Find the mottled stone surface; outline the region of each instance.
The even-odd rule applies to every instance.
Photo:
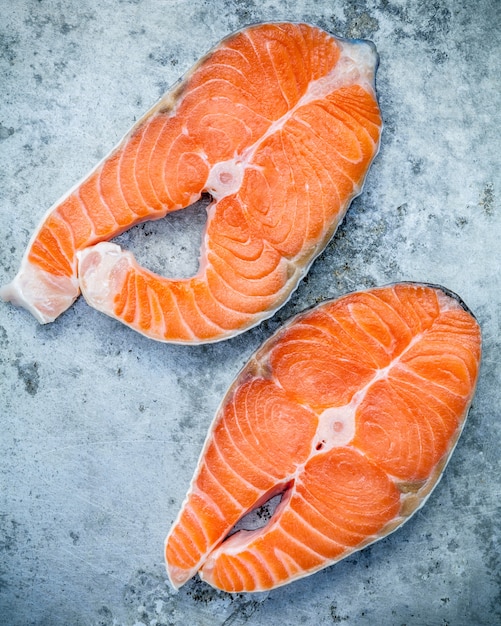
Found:
[[[126,625],[130,626],[275,624],[491,625],[501,623],[500,460],[501,456],[500,379],[501,162],[499,140],[501,101],[501,11],[497,0],[412,2],[404,0],[107,0],[0,0],[0,217],[0,285],[13,278],[31,233],[48,207],[105,155],[139,116],[206,51],[232,30],[260,20],[306,20],[341,36],[373,39],[381,55],[377,83],[385,124],[381,150],[372,167],[363,193],[353,204],[341,228],[288,303],[275,317],[234,340],[203,347],[170,346],[151,342],[92,309],[81,299],[54,323],[41,327],[27,312],[0,303],[1,506],[0,511],[0,622],[9,625]],[[194,580],[176,594],[168,588],[163,563],[163,539],[181,504],[211,420],[224,391],[253,350],[290,315],[317,302],[353,290],[405,279],[440,283],[460,294],[477,316],[484,331],[484,357],[478,391],[464,432],[443,479],[422,510],[396,533],[331,568],[270,593],[229,596]],[[195,207],[161,222],[138,227],[120,239],[153,269],[188,275],[197,268],[197,247],[204,221],[203,207]]]

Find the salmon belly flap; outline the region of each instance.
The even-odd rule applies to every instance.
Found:
[[[102,163],[49,210],[32,237],[15,279],[0,290],[0,297],[28,309],[42,323],[53,321],[82,293],[89,304],[151,338],[168,342],[197,343],[226,339],[268,318],[283,304],[334,233],[353,198],[360,192],[370,165],[378,150],[382,122],[375,94],[376,51],[371,43],[337,38],[316,27],[304,24],[276,23],[251,26],[223,40],[185,75],[182,81],[145,115]],[[109,240],[142,221],[162,218],[197,201],[204,192],[211,196],[198,273],[189,279],[166,279],[140,266],[130,254]]]
[[[255,353],[231,386],[217,412],[184,503],[166,539],[165,552],[168,575],[176,589],[197,573],[212,586],[231,592],[267,590],[290,582],[330,565],[395,530],[422,505],[441,476],[461,432],[475,391],[481,353],[481,333],[476,320],[458,297],[441,287],[414,283],[401,283],[348,295],[319,306],[290,320]],[[259,529],[235,531],[234,526],[257,507],[281,492],[281,500],[268,523]]]

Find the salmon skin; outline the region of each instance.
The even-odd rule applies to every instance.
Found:
[[[292,319],[261,346],[234,381],[219,408],[206,441],[194,477],[178,517],[166,540],[165,553],[169,578],[176,589],[197,573],[212,586],[230,592],[269,590],[327,567],[395,530],[422,506],[441,476],[461,432],[475,389],[481,354],[481,332],[474,317],[456,295],[440,287],[426,284],[402,283],[355,293],[327,302]],[[282,498],[268,523],[260,529],[232,531],[236,523],[258,506],[282,492]]]
[[[285,302],[334,233],[352,199],[360,193],[368,169],[378,150],[382,122],[375,93],[376,49],[370,42],[342,40],[308,24],[275,23],[251,26],[223,40],[140,120],[105,160],[50,209],[33,235],[14,281],[0,289],[0,297],[28,309],[41,323],[54,321],[82,293],[89,304],[147,336],[160,341],[195,344],[229,338],[269,317]],[[162,218],[197,201],[205,191],[212,196],[202,243],[199,272],[189,279],[167,279],[140,267],[131,254],[108,240],[142,221]]]

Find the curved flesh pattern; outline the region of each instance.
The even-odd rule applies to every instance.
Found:
[[[479,325],[458,299],[438,286],[403,283],[349,295],[323,304],[291,320],[262,346],[234,381],[217,413],[184,504],[166,540],[166,559],[169,578],[176,589],[197,573],[211,585],[230,592],[264,590],[279,586],[328,566],[395,530],[422,505],[443,472],[461,431],[474,393],[480,359],[481,341]],[[230,531],[249,512],[280,492],[284,494],[270,521],[262,529]]]
[[[225,39],[192,69],[187,76],[138,123],[111,154],[85,180],[51,208],[33,236],[17,277],[0,291],[0,296],[30,310],[41,323],[50,322],[71,305],[81,290],[89,304],[150,337],[164,341],[195,343],[225,339],[259,322],[281,306],[333,234],[353,197],[360,192],[367,170],[378,150],[381,120],[373,86],[377,56],[371,43],[338,39],[317,28],[303,24],[282,23],[253,26]],[[107,241],[143,220],[159,219],[198,200],[204,191],[212,194],[198,274],[188,279],[170,280],[138,266],[132,254]]]

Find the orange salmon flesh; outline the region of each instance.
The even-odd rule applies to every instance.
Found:
[[[462,430],[475,389],[481,354],[481,333],[476,320],[457,297],[443,288],[424,284],[404,283],[351,294],[325,303],[292,319],[269,339],[248,362],[229,389],[215,417],[182,508],[166,540],[165,551],[168,575],[176,589],[197,573],[212,586],[230,592],[269,590],[316,572],[391,533],[421,507],[440,478]],[[239,519],[280,492],[283,497],[268,523],[260,529],[232,532]]]
[[[375,92],[376,50],[370,42],[342,40],[307,24],[278,23],[251,26],[225,39],[191,69],[180,82],[139,121],[105,160],[48,211],[31,239],[16,278],[0,290],[1,298],[26,308],[42,323],[54,321],[82,293],[90,305],[145,335],[160,341],[197,344],[229,338],[269,317],[285,302],[332,236],[354,197],[360,193],[367,171],[378,150],[382,123]],[[109,240],[142,221],[162,218],[197,201],[203,193],[211,194],[198,274],[186,279],[167,279],[139,266],[132,255]]]

